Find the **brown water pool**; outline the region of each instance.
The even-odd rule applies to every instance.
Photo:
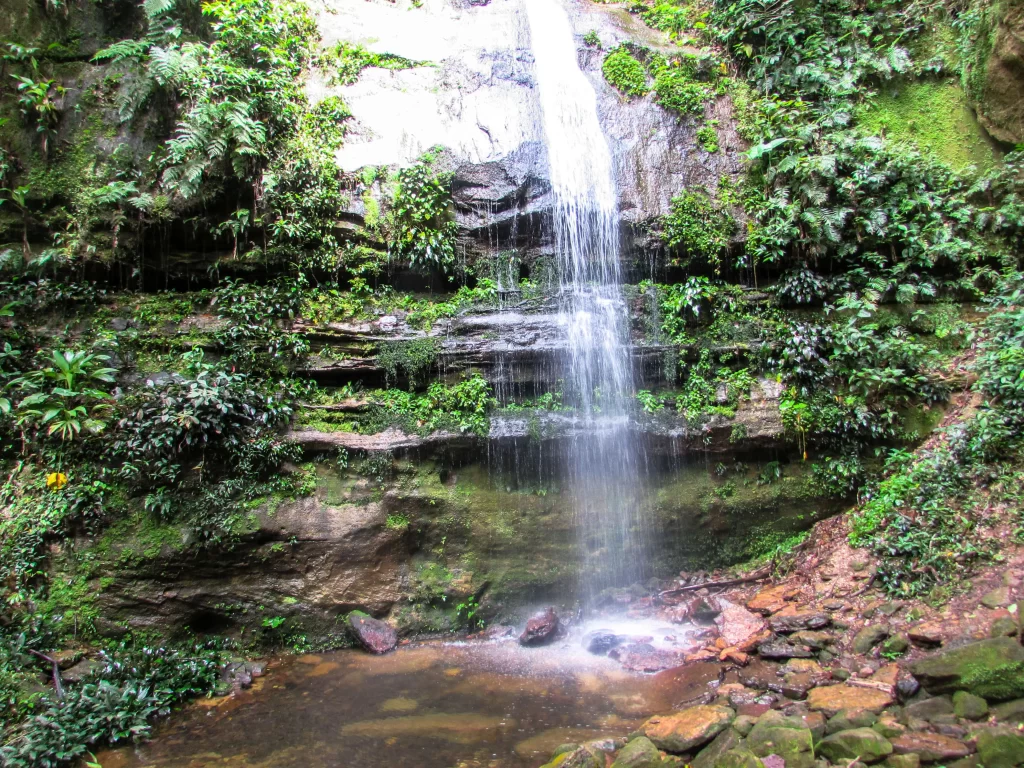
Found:
[[[530,768],[543,764],[558,744],[627,734],[645,718],[705,690],[707,681],[716,675],[710,665],[647,675],[626,672],[610,659],[586,654],[575,636],[545,649],[523,649],[513,641],[429,642],[403,648],[381,657],[346,651],[277,659],[251,689],[227,698],[199,701],[160,726],[149,743],[98,754],[102,768],[125,768],[139,766],[245,768],[309,768],[313,766],[453,768],[457,767]]]

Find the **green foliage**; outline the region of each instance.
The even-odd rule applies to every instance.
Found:
[[[882,560],[879,574],[885,587],[895,594],[918,595],[965,574],[975,561],[990,554],[995,543],[982,528],[991,509],[1002,504],[1018,506],[1021,428],[1024,423],[1024,401],[1020,396],[1020,383],[1024,375],[1024,366],[1019,355],[1014,355],[1024,333],[1024,314],[1020,310],[1020,277],[1012,277],[991,304],[990,314],[982,326],[977,362],[978,390],[989,399],[972,418],[948,428],[934,446],[912,457],[901,453],[890,460],[886,475],[852,517],[851,540],[854,544],[871,547]]]
[[[719,141],[717,132],[714,125],[709,123],[699,128],[696,133],[696,138],[698,142],[705,151],[709,153],[716,153],[719,149]]]
[[[406,377],[411,390],[422,383],[437,361],[440,349],[436,339],[429,337],[407,341],[387,342],[381,345],[376,357],[377,362],[385,372],[389,383],[396,378],[400,373]]]
[[[435,171],[430,162],[425,161],[399,171],[391,204],[391,217],[389,239],[389,252],[393,258],[408,260],[412,265],[432,266],[449,273],[455,265],[455,239],[458,232],[451,200],[452,173]]]
[[[201,354],[191,356],[190,377],[176,377],[159,384],[152,383],[126,400],[112,449],[114,455],[124,461],[120,473],[143,487],[176,486],[199,459],[200,469],[215,476],[219,465],[230,465],[232,460],[258,465],[241,450],[260,435],[261,430],[273,430],[290,418],[291,410],[286,393],[280,387],[261,392],[246,374],[232,373],[203,362]],[[276,462],[270,460],[264,463],[276,466]]]
[[[587,47],[600,49],[602,46],[600,38],[596,30],[590,30],[584,35],[583,40],[584,43]]]
[[[647,390],[641,390],[636,393],[636,400],[640,403],[642,410],[646,413],[655,413],[663,410],[665,406],[657,396]]]
[[[694,80],[692,74],[686,67],[664,66],[656,73],[653,89],[656,95],[656,102],[663,107],[680,115],[693,115],[703,113],[705,103],[712,97],[713,91],[709,85]]]
[[[363,70],[372,67],[394,70],[406,69],[420,66],[424,66],[424,62],[419,62],[389,53],[375,53],[367,50],[360,45],[341,41],[331,50],[328,61],[335,66],[334,81],[341,85],[350,85],[355,83]]]
[[[448,430],[486,436],[490,428],[489,412],[496,406],[490,386],[485,379],[477,373],[449,386],[435,380],[424,395],[419,395],[395,389],[372,392],[368,395],[371,403],[370,415],[363,428],[369,431],[376,431],[390,424],[399,424],[414,432],[427,433],[438,430]]]
[[[649,92],[648,77],[645,68],[632,54],[627,46],[619,46],[606,56],[602,65],[602,72],[606,80],[619,91],[628,96],[641,96]]]
[[[717,206],[705,190],[687,190],[672,199],[671,211],[662,222],[664,242],[671,248],[681,251],[685,256],[685,264],[708,264],[716,274],[721,269],[722,259],[735,228],[735,222],[729,212]]]
[[[102,666],[84,682],[67,690],[63,699],[47,697],[34,704],[32,715],[6,733],[5,743],[0,749],[0,757],[5,765],[20,768],[58,768],[75,763],[97,746],[117,744],[148,736],[153,718],[169,713],[172,707],[185,699],[210,691],[216,683],[221,656],[215,645],[197,644],[179,649],[150,647],[125,643],[101,654]],[[32,657],[15,646],[19,638],[3,637],[4,646],[18,649],[4,660],[7,666],[33,667]]]
[[[308,351],[308,342],[301,335],[287,331],[282,325],[296,316],[303,300],[301,282],[284,279],[262,286],[245,283],[228,278],[216,291],[212,304],[217,308],[220,315],[231,322],[216,334],[217,340],[227,353],[232,363],[241,370],[265,376],[274,371],[282,372],[282,363],[290,363],[302,358]]]
[[[42,357],[44,362],[38,367],[10,381],[9,385],[22,396],[11,410],[25,442],[37,442],[42,435],[59,437],[62,442],[77,439],[84,429],[87,434],[98,434],[106,425],[105,415],[112,409],[111,396],[107,390],[97,388],[113,383],[116,369],[101,366],[110,359],[107,355],[93,354],[82,351],[54,351]]]

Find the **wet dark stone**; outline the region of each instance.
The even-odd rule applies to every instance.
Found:
[[[624,638],[608,630],[599,629],[587,634],[583,639],[583,644],[587,651],[593,654],[600,655],[605,655],[614,648],[622,644]]]
[[[613,649],[609,654],[610,657],[617,659],[622,666],[630,671],[649,672],[657,672],[679,666],[683,661],[683,655],[677,652],[658,649],[648,643],[641,643]]]
[[[348,616],[347,620],[351,633],[362,648],[371,653],[378,654],[386,653],[397,647],[397,635],[394,629],[384,622],[373,618],[360,611],[352,611]]]
[[[776,639],[761,644],[758,648],[758,653],[763,659],[773,659],[811,658],[815,655],[814,651],[806,646],[794,645],[784,641]]]
[[[548,609],[535,615],[529,619],[524,630],[519,639],[521,645],[528,646],[545,644],[555,639],[559,629],[559,620],[553,608]]]

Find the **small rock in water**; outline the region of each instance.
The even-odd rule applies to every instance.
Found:
[[[619,645],[623,642],[624,638],[608,630],[600,629],[586,634],[583,639],[583,644],[587,651],[593,654],[600,655],[605,655],[611,650]]]
[[[347,618],[349,628],[357,642],[368,652],[376,654],[384,654],[397,647],[397,634],[391,626],[360,611],[352,611]]]
[[[524,630],[519,639],[520,644],[526,646],[546,644],[556,638],[559,628],[559,619],[553,608],[548,608],[529,619]]]

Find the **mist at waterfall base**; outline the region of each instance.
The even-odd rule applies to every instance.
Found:
[[[642,448],[630,430],[629,417],[635,394],[628,330],[628,315],[621,289],[618,209],[611,152],[598,120],[596,93],[578,65],[576,45],[567,15],[560,3],[547,0],[525,0],[543,135],[547,151],[553,196],[552,226],[557,259],[559,324],[566,337],[564,368],[566,396],[575,404],[581,423],[566,447],[566,490],[573,506],[582,559],[579,596],[584,604],[593,604],[604,588],[629,585],[642,577],[649,536],[641,491]]]

